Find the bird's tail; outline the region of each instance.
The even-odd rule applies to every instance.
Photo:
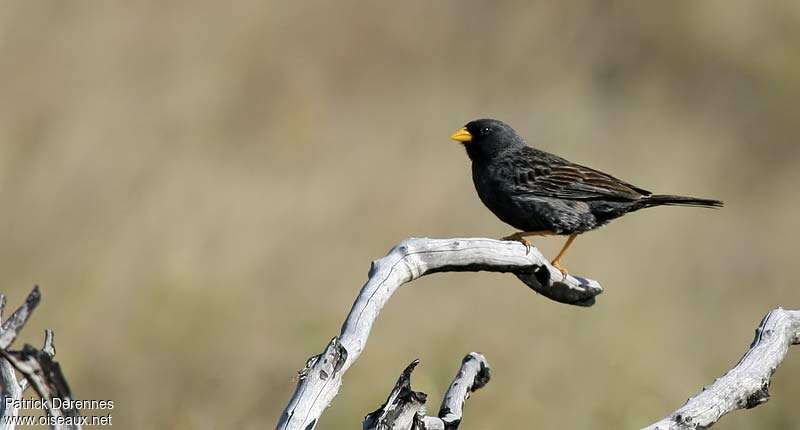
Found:
[[[642,207],[648,207],[665,205],[678,206],[687,206],[713,208],[719,208],[724,206],[723,202],[718,200],[672,195],[652,195],[642,199]]]

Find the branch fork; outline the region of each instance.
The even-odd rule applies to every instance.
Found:
[[[458,428],[462,419],[465,401],[469,398],[471,393],[485,386],[491,378],[491,371],[488,363],[482,353],[472,352],[465,356],[457,373],[445,394],[439,411],[438,416],[427,416],[425,406],[427,395],[421,392],[416,392],[411,389],[411,374],[420,361],[418,359],[409,364],[402,373],[386,401],[380,408],[364,417],[363,430],[388,430],[392,429],[431,430],[454,430]]]
[[[565,276],[535,248],[529,249],[519,242],[477,238],[436,239],[410,238],[397,245],[383,258],[372,263],[368,277],[343,325],[339,336],[334,337],[322,353],[308,360],[301,372],[295,392],[275,427],[280,430],[309,430],[315,427],[324,410],[338,393],[342,383],[342,376],[359,357],[365,346],[372,327],[382,309],[397,289],[404,284],[426,275],[442,272],[469,272],[484,271],[512,273],[533,290],[550,299],[562,303],[580,306],[591,306],[602,289],[596,281],[569,275]]]
[[[309,359],[299,375],[297,388],[276,425],[276,430],[311,430],[340,389],[343,375],[361,354],[378,315],[389,299],[400,286],[423,276],[438,272],[485,271],[512,273],[533,290],[557,302],[580,306],[591,306],[602,289],[596,281],[563,274],[535,248],[528,250],[522,243],[479,238],[467,239],[412,239],[399,243],[383,258],[372,263],[367,280],[355,301],[339,335],[333,338],[322,353]],[[764,317],[748,350],[733,368],[676,411],[644,430],[694,430],[709,428],[724,415],[738,409],[749,409],[768,401],[771,377],[788,352],[790,346],[800,344],[800,311],[776,308]],[[484,356],[471,352],[464,360],[460,370],[447,392],[438,416],[428,416],[425,412],[426,394],[411,390],[410,376],[419,361],[412,362],[401,375],[385,403],[365,418],[364,428],[370,430],[411,430],[456,429],[461,421],[464,403],[471,392],[483,386],[489,380],[489,368]]]
[[[70,407],[56,407],[53,399],[58,398],[64,401],[59,405],[69,405],[73,403],[71,393],[58,363],[53,360],[55,353],[52,330],[46,330],[44,344],[40,350],[26,343],[21,350],[12,351],[8,349],[26,323],[41,300],[41,294],[37,285],[35,286],[22,305],[7,319],[0,324],[0,392],[3,398],[0,404],[0,430],[13,430],[16,425],[15,419],[19,414],[18,404],[27,388],[31,385],[44,402],[45,408],[51,423],[50,428],[58,430],[77,430],[81,428],[79,411]],[[0,320],[6,301],[4,295],[0,294]],[[24,376],[23,380],[18,381],[15,370]],[[13,402],[6,401],[12,398]]]

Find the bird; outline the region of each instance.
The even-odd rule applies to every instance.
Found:
[[[471,162],[472,177],[477,194],[486,207],[503,222],[519,230],[501,239],[522,242],[529,253],[531,244],[526,237],[558,235],[568,236],[560,251],[551,263],[566,277],[568,272],[561,262],[578,235],[598,228],[623,215],[646,208],[658,206],[684,206],[719,208],[723,206],[723,201],[675,195],[656,194],[595,169],[574,163],[556,155],[532,147],[509,125],[499,120],[487,118],[473,120],[452,134],[451,139],[462,143]]]

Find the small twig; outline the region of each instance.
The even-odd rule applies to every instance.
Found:
[[[19,381],[18,384],[23,394],[30,386],[30,385],[27,379],[23,379]]]
[[[45,338],[44,343],[42,348],[42,352],[48,355],[52,358],[54,357],[56,353],[54,345],[54,334],[52,330],[46,328],[45,333]],[[30,385],[27,379],[23,379],[19,381],[19,385],[23,392],[27,389]]]
[[[6,303],[7,300],[5,294],[0,293],[0,321],[2,321]]]
[[[18,333],[24,326],[33,311],[40,302],[41,296],[38,286],[34,286],[33,290],[28,295],[24,304],[19,307],[11,316],[0,325],[0,349],[5,349],[9,347],[17,337]]]
[[[49,329],[45,329],[45,339],[43,344],[42,351],[44,352],[52,358],[55,356],[56,352],[54,345],[54,332]]]

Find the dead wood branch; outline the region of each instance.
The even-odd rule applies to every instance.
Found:
[[[337,394],[342,383],[342,376],[357,359],[365,347],[370,331],[380,312],[394,292],[402,285],[425,275],[439,272],[484,271],[513,273],[528,286],[543,295],[558,302],[582,306],[591,306],[602,289],[597,282],[573,276],[564,277],[535,247],[528,251],[521,243],[480,238],[444,239],[413,238],[404,241],[393,248],[386,257],[372,263],[367,282],[362,288],[338,336],[333,338],[321,354],[311,357],[300,372],[296,390],[275,427],[280,430],[309,430],[314,428],[323,412]]]

